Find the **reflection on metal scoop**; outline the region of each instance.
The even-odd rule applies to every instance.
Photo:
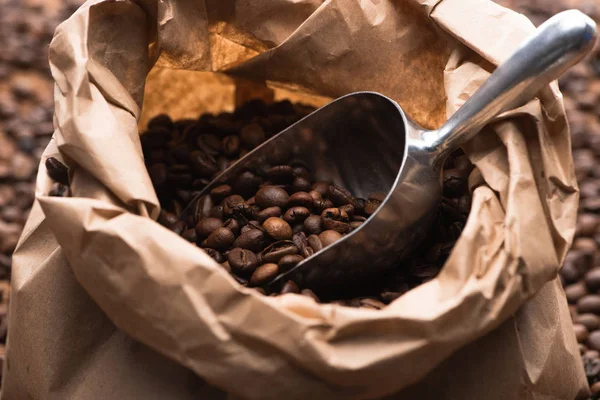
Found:
[[[197,198],[223,182],[230,181],[246,170],[265,162],[266,156],[278,146],[291,148],[295,158],[304,161],[317,180],[325,180],[346,188],[356,197],[365,197],[374,192],[388,193],[382,205],[365,223],[338,241],[305,259],[290,271],[281,274],[269,284],[292,278],[302,286],[319,290],[334,286],[338,288],[380,275],[390,270],[420,242],[428,231],[440,205],[442,188],[441,179],[443,163],[448,154],[469,140],[500,113],[524,104],[533,98],[537,92],[583,58],[593,47],[597,35],[595,22],[578,11],[572,10],[558,14],[539,27],[533,36],[522,45],[440,129],[432,131],[425,130],[409,119],[394,101],[380,94],[369,92],[353,93],[335,100],[281,132],[242,158],[207,186]],[[185,210],[183,218],[192,211]]]

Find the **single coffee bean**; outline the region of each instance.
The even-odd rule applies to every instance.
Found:
[[[207,215],[208,218],[214,218],[223,219],[224,212],[223,211],[223,207],[222,205],[218,205],[213,207],[209,210],[209,211]]]
[[[281,240],[270,245],[260,252],[259,259],[264,263],[277,263],[283,257],[289,255],[293,255],[298,253],[298,249],[291,240]]]
[[[188,229],[183,232],[182,237],[187,240],[194,243],[196,242],[197,237],[195,229]]]
[[[594,314],[589,313],[585,314],[580,314],[575,317],[573,322],[583,325],[590,331],[597,330],[600,326],[600,317]]]
[[[289,270],[294,267],[303,260],[302,256],[295,254],[291,254],[293,255],[286,255],[280,258],[278,264],[282,272],[285,272]]]
[[[175,214],[167,212],[168,211],[163,210],[162,209],[158,219],[158,222],[162,225],[166,227],[170,227],[177,223],[179,220]]]
[[[585,274],[585,283],[591,292],[598,292],[600,289],[600,268],[594,268]]]
[[[221,219],[215,218],[207,218],[200,220],[197,224],[195,228],[197,237],[201,239],[207,238],[211,234],[217,229],[223,226]]]
[[[171,226],[171,230],[178,235],[182,235],[184,231],[185,231],[187,227],[184,221],[178,221],[173,225]]]
[[[380,201],[376,199],[369,198],[365,203],[364,208],[364,213],[369,216],[373,214],[379,207],[381,205],[381,201]]]
[[[323,244],[321,240],[318,235],[312,234],[314,235],[311,235],[307,238],[308,244],[313,250],[315,254],[316,253],[324,248]]]
[[[274,147],[267,153],[266,158],[267,162],[271,165],[281,165],[285,164],[289,161],[292,152],[289,146],[279,145]]]
[[[320,214],[326,209],[331,208],[333,207],[333,203],[332,201],[328,199],[318,201],[314,201],[314,203],[313,207],[316,212]]]
[[[349,217],[352,217],[354,215],[355,211],[355,207],[351,204],[347,204],[339,207],[340,211],[342,211],[346,213]]]
[[[225,215],[231,215],[233,214],[233,210],[236,206],[244,203],[244,199],[242,196],[238,195],[230,195],[223,200],[221,204],[223,208],[223,211]]]
[[[346,212],[341,210],[338,208],[329,208],[324,210],[321,214],[321,224],[325,230],[334,230],[340,233],[347,233],[350,229],[348,222],[349,218]]]
[[[275,217],[271,217],[264,221],[262,226],[268,235],[275,240],[288,240],[292,239],[293,234],[290,226],[287,222],[280,218]]]
[[[342,236],[339,232],[332,230],[327,230],[318,235],[323,245],[323,247],[326,247],[332,244],[338,240],[342,238]]]
[[[223,222],[223,227],[230,229],[236,236],[240,233],[240,225],[236,219],[234,218],[229,218]]]
[[[300,291],[297,285],[294,281],[288,280],[284,285],[281,291],[281,294],[292,293],[299,293]]]
[[[289,200],[289,196],[287,192],[283,189],[275,186],[264,186],[256,193],[255,197],[257,205],[262,208],[266,208],[270,207],[277,206],[282,208],[287,206]]]
[[[309,180],[302,177],[295,177],[292,183],[292,190],[295,192],[305,192],[310,191],[311,187],[312,186],[310,181]]]
[[[233,190],[231,186],[226,184],[225,184],[217,186],[210,191],[210,195],[216,200],[214,201],[221,201],[232,194],[232,190]]]
[[[585,253],[590,253],[594,254],[598,249],[598,247],[594,239],[591,238],[581,237],[574,240],[572,248],[578,250],[579,250]]]
[[[600,331],[596,330],[596,331],[590,333],[588,338],[587,341],[587,346],[592,349],[595,350],[600,351]]]
[[[275,182],[288,182],[293,179],[293,168],[288,165],[279,165],[271,167],[267,171],[267,177]]]
[[[225,154],[230,157],[234,157],[239,153],[240,149],[240,140],[238,136],[236,135],[229,135],[231,136],[226,136],[223,140],[222,144],[223,148]]]
[[[260,285],[264,283],[268,282],[273,279],[278,275],[279,271],[278,265],[273,263],[268,263],[260,266],[255,270],[250,279],[250,284],[254,286]]]
[[[220,227],[213,231],[208,237],[202,244],[202,247],[206,247],[213,248],[217,250],[225,250],[229,248],[233,244],[235,240],[235,236],[231,230],[227,228]]]
[[[212,258],[217,262],[223,264],[226,260],[226,259],[221,252],[211,248],[203,248],[204,251]],[[229,268],[229,273],[231,270],[228,263],[227,268]]]
[[[244,275],[248,275],[252,274],[257,267],[259,263],[258,256],[250,250],[246,249],[238,248],[233,248],[229,253],[227,258],[230,266],[237,273]]]
[[[322,197],[327,197],[329,193],[329,188],[330,184],[326,182],[320,181],[313,183],[311,190],[312,191],[318,192]]]
[[[263,222],[269,218],[274,217],[279,217],[282,215],[282,211],[280,207],[275,206],[273,207],[269,207],[259,212],[258,212],[256,216],[258,221]]]
[[[319,202],[323,200],[323,197],[321,193],[317,191],[312,190],[308,192],[311,197],[313,201],[313,205],[315,202]],[[297,204],[300,205],[302,204]]]
[[[303,223],[305,219],[309,217],[311,213],[309,209],[305,207],[296,206],[288,209],[285,213],[283,219],[290,224]]]
[[[245,147],[249,149],[253,149],[265,141],[266,137],[265,133],[261,126],[255,123],[252,123],[247,125],[241,130],[240,134],[240,138]]]
[[[218,170],[218,166],[215,159],[211,156],[201,151],[195,151],[190,154],[190,164],[195,171],[199,174],[206,177],[212,177]]]
[[[575,331],[576,338],[579,343],[585,343],[589,336],[589,333],[587,329],[584,325],[578,324],[574,324],[573,327],[574,333]]]
[[[567,299],[569,303],[575,304],[584,296],[588,293],[586,286],[583,282],[579,282],[565,287],[565,292]]]
[[[233,244],[234,247],[239,247],[257,252],[261,251],[264,247],[266,242],[265,233],[259,229],[253,228],[244,232],[237,238]]]
[[[321,217],[320,215],[311,215],[305,219],[304,222],[304,228],[308,234],[318,234],[322,232]]]
[[[578,234],[584,236],[591,236],[595,233],[600,221],[597,215],[588,213],[583,213],[578,216],[577,225],[576,235]]]
[[[293,235],[292,241],[296,246],[299,250],[300,255],[304,258],[310,257],[314,252],[314,251],[308,244],[307,238],[303,231]]]
[[[288,206],[292,207],[297,206],[301,207],[305,207],[309,209],[313,207],[313,197],[308,193],[303,191],[299,191],[289,196]]]
[[[350,229],[354,230],[355,229],[361,226],[364,222],[358,221],[353,221],[349,223]]]
[[[328,198],[333,201],[335,206],[340,206],[348,204],[353,205],[357,203],[354,197],[347,189],[334,185],[330,185],[328,189]]]
[[[586,295],[580,299],[577,303],[577,311],[580,313],[591,313],[600,314],[600,295]]]
[[[320,303],[320,300],[316,294],[311,290],[307,288],[305,289],[304,289],[300,292],[301,294],[310,298],[311,298],[318,303]]]
[[[258,187],[263,183],[263,179],[250,171],[245,171],[236,178],[232,186],[235,192],[242,195],[247,195],[254,194]]]
[[[302,178],[308,181],[312,180],[311,179],[311,175],[309,169],[302,165],[294,165],[294,176],[297,177]],[[306,192],[310,191],[310,187],[309,189],[305,190]],[[309,185],[312,186],[312,185],[313,184]]]
[[[61,162],[57,159],[53,157],[48,157],[45,162],[45,166],[47,170],[48,175],[55,181],[60,183],[64,185],[69,185],[68,168]]]

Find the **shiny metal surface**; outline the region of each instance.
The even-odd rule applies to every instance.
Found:
[[[237,162],[207,187],[203,193],[223,182],[229,181],[245,169],[263,162],[266,154],[276,146],[290,146],[296,158],[305,162],[318,180],[328,180],[346,188],[359,197],[365,197],[374,192],[388,193],[379,209],[360,227],[337,242],[306,259],[291,271],[276,278],[271,284],[291,278],[317,291],[333,288],[342,289],[383,273],[396,266],[423,238],[430,228],[441,201],[441,170],[446,156],[475,135],[498,114],[521,105],[532,99],[538,91],[584,57],[592,48],[596,39],[596,23],[579,11],[571,10],[557,15],[538,28],[534,35],[521,46],[510,59],[500,66],[476,93],[439,130],[427,131],[410,120],[393,100],[373,92],[354,93],[340,98],[316,111],[272,138]]]

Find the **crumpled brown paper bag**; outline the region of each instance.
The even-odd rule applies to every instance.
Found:
[[[47,198],[51,183],[42,162],[37,184],[38,197],[15,255],[7,357],[2,388],[2,399],[140,398],[155,399],[225,398],[215,386],[238,398],[401,398],[570,399],[588,392],[563,293],[555,276],[573,236],[578,197],[561,95],[554,83],[535,100],[509,114],[470,142],[465,149],[487,183],[475,189],[472,210],[465,230],[439,277],[411,291],[380,312],[318,304],[303,296],[264,297],[237,285],[209,256],[151,220],[158,214],[158,203],[143,162],[136,124],[159,110],[172,112],[176,117],[233,108],[236,90],[228,78],[164,68],[225,72],[232,76],[262,80],[279,87],[332,97],[359,90],[375,90],[392,97],[423,126],[440,126],[488,76],[490,69],[508,57],[533,26],[524,18],[487,0],[412,0],[375,2],[296,0],[194,2],[185,0],[89,1],[57,30],[49,52],[55,82],[55,135],[45,154],[60,157],[70,166],[74,198]],[[190,369],[179,367],[150,348]]]

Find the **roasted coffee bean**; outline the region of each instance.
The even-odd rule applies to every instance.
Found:
[[[282,211],[280,207],[274,206],[276,207],[269,207],[259,212],[258,212],[256,216],[258,221],[263,222],[269,218],[274,217],[281,217],[282,213]]]
[[[181,236],[185,239],[193,243],[195,243],[197,239],[197,237],[195,229],[186,229]]]
[[[591,349],[595,350],[600,351],[600,331],[596,330],[590,334],[587,340],[587,346]]]
[[[294,234],[292,240],[293,242],[299,250],[299,254],[304,258],[310,257],[314,252],[310,246],[308,244],[307,238],[304,232],[299,232],[298,234]]]
[[[585,283],[588,289],[593,292],[597,292],[600,291],[600,268],[595,268],[586,273],[585,278],[584,276],[585,282]]]
[[[347,233],[350,229],[348,222],[349,218],[346,212],[337,208],[329,208],[324,210],[321,214],[321,224],[324,229],[329,230],[327,229],[334,230],[340,233]]]
[[[281,291],[282,294],[291,293],[299,293],[300,291],[297,285],[294,281],[289,280],[289,281],[286,282],[282,288]]]
[[[256,194],[255,198],[257,205],[263,208],[277,206],[282,208],[287,206],[289,200],[289,196],[287,192],[283,189],[275,186],[265,186],[260,189]]]
[[[335,206],[340,206],[348,204],[352,205],[356,205],[356,200],[349,191],[341,187],[334,185],[330,185],[328,189],[328,198],[333,202]]]
[[[239,205],[244,203],[244,199],[242,196],[238,195],[230,195],[223,200],[221,204],[223,208],[223,211],[225,215],[232,215],[233,213],[234,208]]]
[[[242,129],[240,134],[240,138],[244,146],[249,149],[252,149],[264,142],[266,138],[265,132],[259,124],[254,123],[247,125]]]
[[[261,262],[266,263],[278,263],[280,259],[286,256],[290,255],[294,255],[298,253],[298,249],[291,240],[283,240],[274,243],[265,248],[260,254],[260,258]]]
[[[321,216],[319,215],[311,215],[305,219],[304,222],[304,228],[308,234],[317,234],[321,233],[322,229],[321,220]]]
[[[585,314],[579,314],[572,320],[576,323],[583,325],[590,331],[594,331],[600,328],[600,317],[597,315],[589,313]]]
[[[588,294],[586,286],[583,282],[579,282],[565,287],[565,292],[567,299],[570,303],[575,304],[584,296]]]
[[[339,232],[332,230],[326,230],[319,234],[319,238],[321,241],[323,245],[323,247],[326,247],[332,244],[338,240],[342,238],[342,236]]]
[[[282,272],[286,272],[294,267],[303,260],[302,256],[295,254],[291,254],[293,255],[286,255],[280,258],[278,262],[279,267]]]
[[[364,209],[364,213],[369,216],[373,214],[379,207],[381,204],[383,202],[375,198],[370,198],[365,202]]]
[[[296,206],[301,207],[305,207],[309,209],[313,207],[313,197],[307,192],[300,191],[295,193],[290,196],[288,202],[288,206],[292,207]]]
[[[64,185],[69,185],[68,168],[61,162],[57,159],[53,157],[48,157],[46,160],[45,165],[49,176],[54,180]]]
[[[266,241],[265,233],[259,229],[253,228],[244,232],[237,238],[233,244],[234,247],[238,247],[251,250],[255,252],[259,252],[265,247]]]
[[[324,200],[318,200],[313,202],[313,207],[316,212],[320,214],[321,213],[325,210],[333,207],[333,203],[331,200],[327,199],[322,199]]]
[[[281,146],[275,146],[267,153],[266,157],[268,164],[273,165],[283,165],[287,163],[290,158],[292,153],[291,149],[287,146],[279,145]]]
[[[287,222],[291,224],[303,223],[310,215],[310,210],[305,207],[296,206],[298,207],[293,207],[288,209],[284,214],[283,219]]]
[[[294,165],[294,176],[299,178],[303,178],[304,180],[309,181],[311,180],[311,174],[309,170],[305,166],[301,165]],[[310,187],[304,191],[310,191]]]
[[[217,262],[223,264],[226,260],[222,253],[214,249],[210,248],[203,248],[204,251],[212,258]],[[232,270],[229,268],[229,264],[227,264],[227,268],[229,269],[229,273]]]
[[[255,270],[250,279],[249,283],[254,286],[260,285],[268,282],[276,277],[279,273],[279,269],[277,264],[272,263],[268,263],[262,265]]]
[[[301,177],[295,177],[292,183],[292,190],[295,192],[305,192],[310,191],[311,187],[311,183],[308,179]]]
[[[224,138],[222,144],[224,152],[227,156],[232,157],[233,157],[237,156],[240,150],[240,140],[238,136],[236,135],[229,135]]]
[[[318,235],[311,235],[307,238],[308,244],[313,250],[314,252],[315,253],[323,249],[324,247],[322,242]]]
[[[229,253],[227,257],[229,264],[233,271],[240,274],[244,275],[248,275],[252,274],[257,267],[259,263],[259,259],[257,255],[253,252],[247,249],[239,248],[233,248]]]
[[[275,240],[291,240],[293,235],[292,230],[290,226],[287,222],[280,218],[275,217],[271,217],[263,222],[262,226],[268,235]]]
[[[279,165],[270,168],[267,172],[267,175],[269,179],[275,182],[287,182],[293,179],[293,168],[288,165]]]
[[[591,313],[600,314],[600,295],[586,295],[580,299],[577,303],[577,311],[580,313]]]
[[[573,327],[576,337],[577,341],[580,343],[584,343],[588,338],[589,337],[589,333],[587,329],[584,325],[578,324],[574,324]]]
[[[222,227],[223,223],[221,219],[217,218],[206,218],[199,221],[195,228],[197,237],[202,239],[206,238],[210,235],[217,229]]]
[[[217,186],[210,191],[210,195],[216,200],[214,201],[221,201],[232,194],[232,190],[233,190],[231,186],[226,184],[225,184]]]
[[[311,190],[312,191],[318,192],[322,197],[323,198],[327,197],[329,194],[329,190],[330,184],[326,182],[322,181],[317,181],[319,182],[316,182],[312,185]]]
[[[192,167],[197,173],[206,177],[212,177],[218,170],[218,166],[215,159],[211,156],[201,151],[195,151],[190,154],[190,163]]]
[[[231,230],[227,228],[220,227],[214,230],[202,244],[202,247],[206,247],[213,248],[217,250],[225,250],[231,247],[235,240],[235,236]]]
[[[223,222],[223,227],[230,229],[236,236],[240,233],[240,225],[236,219],[234,218],[229,218]]]

